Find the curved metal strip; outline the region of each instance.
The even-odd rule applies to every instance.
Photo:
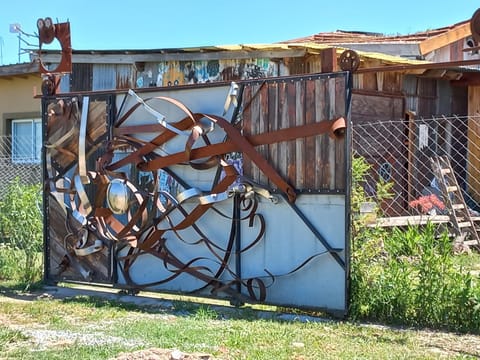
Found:
[[[79,139],[78,144],[79,148],[78,155],[78,168],[81,181],[88,183],[89,181],[87,174],[86,159],[86,143],[87,127],[89,107],[89,97],[85,96],[83,99],[81,119],[80,124]]]

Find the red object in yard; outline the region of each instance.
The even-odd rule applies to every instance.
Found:
[[[417,199],[410,202],[409,201],[409,206],[418,210],[422,213],[425,214],[429,212],[433,209],[436,208],[441,211],[445,209],[445,205],[435,194],[432,194],[428,195],[422,196]]]

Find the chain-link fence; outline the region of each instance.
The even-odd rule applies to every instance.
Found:
[[[428,200],[432,194],[441,201],[444,194],[438,182],[443,180],[434,174],[432,161],[441,156],[448,158],[452,170],[465,201],[472,214],[476,215],[480,208],[480,116],[461,117],[457,116],[440,116],[427,119],[421,118],[417,119],[411,114],[404,119],[353,123],[353,150],[355,155],[363,157],[372,167],[365,183],[365,191],[375,201],[378,182],[390,182],[393,198],[381,201],[382,215],[386,217],[426,214],[437,214],[443,210],[443,204]]]
[[[42,169],[39,150],[35,145],[31,137],[22,137],[18,136],[14,138],[11,136],[0,136],[0,199],[4,195],[11,181],[17,177],[19,178],[22,184],[40,184],[42,181]]]

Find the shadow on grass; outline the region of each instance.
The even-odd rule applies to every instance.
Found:
[[[182,317],[193,317],[201,319],[233,319],[252,321],[261,319],[279,322],[322,322],[340,320],[323,313],[304,311],[294,308],[251,304],[236,306],[228,303],[228,299],[220,301],[206,297],[196,297],[192,295],[166,294],[168,298],[160,298],[160,292],[151,298],[148,294],[135,294],[118,289],[106,291],[101,289],[87,289],[53,286],[48,286],[42,282],[33,284],[27,289],[27,284],[11,282],[0,282],[0,295],[25,301],[46,300],[56,300],[68,304],[81,304],[95,308],[115,308],[127,311],[155,314],[170,314]]]
[[[41,291],[45,285],[42,280],[34,283],[29,283],[14,281],[0,281],[0,294],[8,297],[19,298],[25,298],[26,301],[32,297],[36,297],[33,295],[39,295],[34,293]]]

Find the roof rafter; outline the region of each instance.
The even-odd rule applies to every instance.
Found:
[[[420,54],[424,55],[433,51],[440,48],[471,35],[470,22],[466,22],[446,32],[426,39],[420,42],[419,44]]]

